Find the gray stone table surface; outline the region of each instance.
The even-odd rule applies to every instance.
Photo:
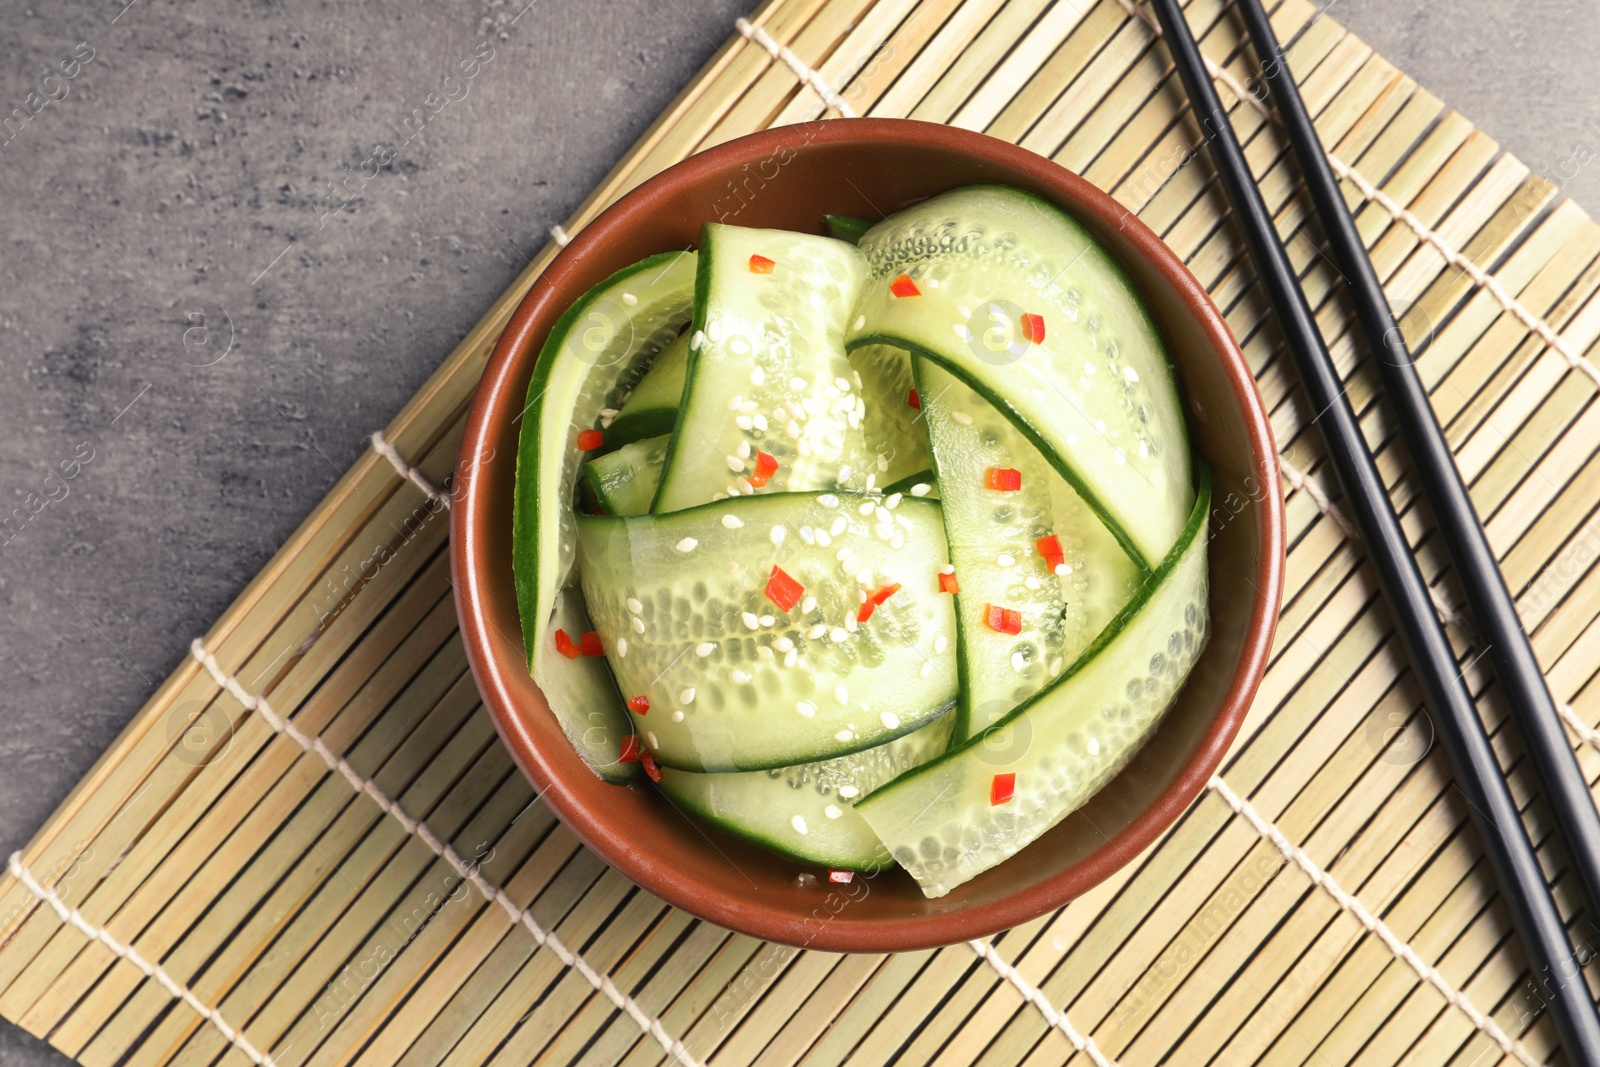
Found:
[[[183,655],[360,453],[538,247],[718,46],[751,0],[371,2],[324,0],[177,3],[173,0],[4,0],[0,5],[0,115],[37,93],[56,99],[0,140],[0,500],[8,512],[32,494],[51,502],[0,544],[0,854],[23,844]],[[1581,201],[1600,206],[1600,94],[1587,74],[1600,45],[1600,9],[1574,0],[1511,5],[1484,0],[1334,0],[1333,14]],[[340,211],[328,213],[329,183],[359,173],[380,141],[404,146]],[[44,1043],[0,1022],[0,1066],[66,1063]],[[401,124],[434,91],[454,97],[417,132]]]

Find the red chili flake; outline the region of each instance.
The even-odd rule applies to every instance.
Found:
[[[754,468],[749,478],[752,486],[759,488],[765,486],[773,474],[778,470],[780,465],[776,458],[763,451],[758,451]]]
[[[765,596],[782,610],[788,612],[800,601],[804,593],[804,586],[776,565],[772,569],[765,590]]]
[[[1020,490],[1022,481],[1021,473],[1018,469],[991,467],[986,470],[985,477],[985,487],[991,490],[1007,492],[1012,492]]]
[[[858,612],[858,622],[865,622],[871,617],[876,607],[881,605],[896,592],[902,588],[901,583],[893,583],[880,588],[863,602]]]
[[[577,659],[581,652],[581,647],[573,642],[569,635],[562,629],[558,629],[554,634],[555,646],[558,652],[570,659]]]
[[[1020,322],[1022,334],[1025,340],[1032,344],[1041,344],[1045,338],[1045,325],[1043,317],[1039,314],[1027,313],[1021,316]]]
[[[1065,562],[1064,552],[1057,536],[1053,534],[1036,540],[1036,548],[1041,556],[1052,571]]]
[[[986,603],[984,611],[984,622],[992,631],[1014,635],[1019,634],[1021,629],[1021,618],[1020,611]]]
[[[892,280],[889,287],[892,294],[898,298],[904,298],[920,296],[920,290],[912,279],[907,274],[900,274]]]
[[[587,429],[579,432],[576,439],[577,448],[581,451],[588,451],[598,448],[603,444],[604,436],[600,430]]]
[[[650,708],[650,702],[647,695],[642,694],[629,697],[626,702],[626,705],[630,711],[643,715],[647,713]]]
[[[639,736],[630,734],[622,740],[619,758],[619,762],[626,763],[638,762],[640,758]]]
[[[835,869],[829,871],[828,880],[832,883],[852,883],[855,872],[848,870],[839,870]]]
[[[659,783],[662,777],[662,772],[652,753],[647,749],[640,749],[639,754],[639,760],[648,777],[654,782]]]
[[[938,577],[940,591],[946,593],[954,594],[959,593],[960,589],[958,580],[954,573],[945,573],[941,572]]]
[[[776,262],[760,254],[752,254],[749,259],[749,271],[758,274],[772,274]]]
[[[916,388],[912,388],[909,392],[907,398],[907,406],[919,410],[921,409],[921,403],[919,394]]]
[[[995,774],[991,783],[990,800],[991,806],[998,806],[1009,802],[1014,796],[1016,774],[1012,772]]]
[[[598,516],[604,516],[607,514],[603,506],[597,505],[591,509],[590,514]]]

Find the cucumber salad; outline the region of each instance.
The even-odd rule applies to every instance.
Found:
[[[1207,638],[1209,470],[1191,453],[1173,370],[1156,327],[1123,271],[1079,223],[1050,204],[1010,187],[977,184],[924,200],[875,224],[838,216],[825,220],[828,236],[706,223],[697,250],[653,256],[606,279],[577,301],[554,326],[536,364],[520,428],[513,559],[528,665],[570,742],[599,776],[624,786],[646,777],[676,808],[840,880],[899,864],[934,898],[1012,856],[1077,809],[1129,763],[1182,687]]]

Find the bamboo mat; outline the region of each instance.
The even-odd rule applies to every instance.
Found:
[[[1321,445],[1274,331],[1148,13],[1110,0],[770,0],[721,49],[208,633],[0,879],[0,1013],[87,1065],[607,1063],[1039,1065],[1061,1063],[1483,1064],[1561,1062],[1539,982],[1596,979],[1600,928],[1578,914],[1564,858],[1468,629],[1456,623],[1455,645],[1581,951],[1566,976],[1531,976],[1428,724],[1370,572],[1322,470]],[[479,706],[448,599],[447,511],[464,410],[497,332],[559,243],[629,187],[696,150],[769,125],[860,114],[911,116],[985,130],[1050,156],[1113,192],[1182,254],[1224,310],[1258,376],[1286,463],[1289,582],[1269,674],[1220,776],[1163,839],[1084,899],[988,941],[895,956],[835,955],[765,944],[698,922],[631,886],[576,843],[518,776]],[[1305,0],[1282,0],[1273,20],[1408,337],[1592,782],[1600,775],[1598,527],[1600,375],[1584,356],[1600,329],[1600,227],[1543,180]],[[1447,621],[1456,595],[1352,326],[1280,135],[1249,92],[1254,78],[1236,20],[1215,0],[1192,0],[1188,10],[1333,350]]]

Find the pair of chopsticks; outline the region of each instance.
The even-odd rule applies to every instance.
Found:
[[[1549,995],[1568,1062],[1600,1065],[1600,1024],[1576,955],[1498,762],[1331,357],[1176,0],[1151,0],[1168,46],[1211,147],[1212,159],[1296,365],[1335,469],[1422,689],[1507,905],[1525,944],[1536,981]],[[1238,0],[1244,22],[1338,267],[1346,277],[1368,345],[1377,357],[1385,388],[1490,659],[1560,828],[1592,919],[1600,922],[1600,818],[1507,588],[1404,341],[1260,0]]]

